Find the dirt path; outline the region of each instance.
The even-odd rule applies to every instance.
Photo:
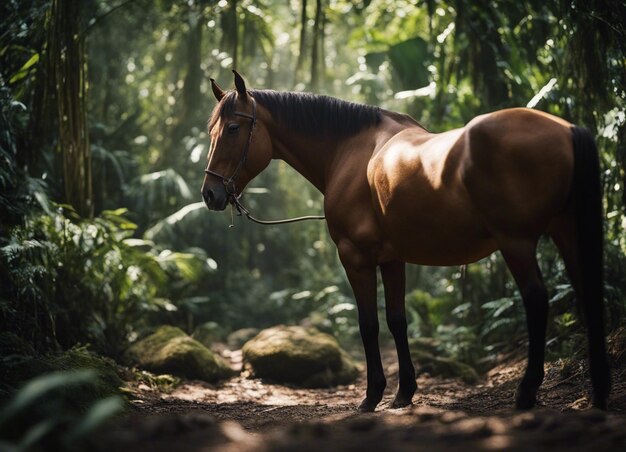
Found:
[[[388,385],[385,397],[375,414],[356,414],[355,408],[366,390],[363,378],[355,384],[330,389],[308,390],[271,384],[247,378],[245,374],[217,386],[195,381],[185,382],[170,394],[163,394],[142,385],[133,388],[133,413],[101,438],[95,446],[101,450],[238,450],[252,451],[263,450],[314,451],[325,450],[490,450],[497,449],[518,450],[578,449],[587,450],[613,450],[626,448],[626,387],[617,374],[609,413],[588,409],[586,374],[579,369],[564,378],[562,367],[558,363],[549,365],[538,408],[530,412],[519,412],[512,409],[513,392],[522,369],[522,362],[510,362],[493,369],[478,385],[470,386],[454,379],[446,380],[423,375],[417,379],[419,389],[412,407],[396,410],[387,408],[397,381],[393,353],[387,351],[384,355]]]

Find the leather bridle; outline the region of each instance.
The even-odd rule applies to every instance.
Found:
[[[238,178],[246,163],[250,146],[252,140],[253,132],[256,126],[256,100],[250,96],[250,98],[252,105],[252,114],[239,111],[234,111],[233,114],[237,116],[243,117],[251,120],[251,124],[248,137],[240,158],[236,168],[232,175],[228,178],[216,172],[209,169],[210,162],[206,166],[205,173],[219,178],[224,185],[228,196],[231,203],[237,203],[238,198],[236,191],[235,181]]]
[[[277,220],[260,220],[256,218],[241,204],[240,199],[241,195],[237,196],[235,183],[241,172],[246,164],[254,130],[256,126],[256,100],[251,96],[249,96],[252,104],[252,114],[234,110],[233,114],[251,120],[251,124],[247,140],[236,168],[231,177],[226,177],[210,169],[208,163],[204,173],[218,177],[225,187],[229,203],[236,208],[239,216],[243,214],[250,220],[259,224],[268,225],[284,224],[308,220],[324,220],[326,216],[307,216]],[[230,227],[234,226],[231,218],[231,223]]]

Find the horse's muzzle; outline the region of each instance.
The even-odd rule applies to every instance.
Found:
[[[228,195],[223,187],[219,187],[215,189],[208,187],[204,187],[201,191],[203,199],[205,203],[209,210],[220,211],[224,210],[228,204]]]

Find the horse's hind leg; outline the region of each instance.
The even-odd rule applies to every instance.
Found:
[[[396,347],[399,365],[399,381],[397,393],[390,408],[400,408],[411,404],[413,396],[417,388],[415,377],[415,371],[410,354],[407,335],[407,323],[405,309],[405,263],[398,261],[384,263],[380,265],[385,294],[387,325],[394,338]]]
[[[525,308],[529,339],[527,368],[517,390],[516,397],[516,408],[521,409],[529,409],[535,405],[537,391],[544,378],[544,362],[546,329],[548,312],[548,298],[546,288],[536,260],[536,251],[537,241],[532,239],[524,240],[505,241],[500,247],[503,256],[519,288]]]
[[[610,375],[606,355],[603,304],[602,295],[583,287],[585,281],[579,255],[576,227],[572,217],[564,215],[553,222],[549,230],[549,234],[557,247],[564,261],[569,278],[575,291],[577,301],[586,319],[589,347],[590,370],[593,389],[593,405],[605,410],[610,388]]]

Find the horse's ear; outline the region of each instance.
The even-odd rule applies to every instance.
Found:
[[[225,96],[225,92],[219,86],[213,78],[210,78],[212,90],[218,102],[222,100],[222,98]]]
[[[242,101],[246,102],[248,96],[247,89],[245,85],[245,81],[237,71],[233,70],[236,89],[238,93],[239,97]]]

